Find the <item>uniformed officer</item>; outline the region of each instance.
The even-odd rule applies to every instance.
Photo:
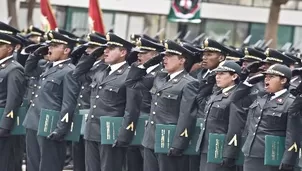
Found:
[[[269,48],[267,48],[265,52],[266,58],[263,60],[264,64],[263,69],[264,71],[268,69],[271,65],[276,64],[281,64],[285,65],[289,67],[291,65],[295,63],[295,61],[281,52],[277,50]]]
[[[204,117],[205,122],[204,124],[205,126],[199,137],[197,144],[197,149],[201,149],[200,171],[224,171],[231,170],[229,171],[235,170],[235,164],[229,165],[224,165],[209,163],[207,163],[207,159],[209,135],[211,133],[226,134],[228,130],[229,122],[229,106],[233,100],[232,96],[235,92],[236,86],[239,82],[239,76],[241,72],[241,69],[239,65],[233,61],[224,61],[214,70],[216,74],[216,85],[221,89],[217,92],[214,92],[214,94],[210,96],[209,100],[208,100],[204,109],[205,116]]]
[[[49,34],[51,38],[49,47],[47,46],[43,46],[39,48],[32,54],[30,56],[26,62],[25,69],[26,74],[35,77],[39,77],[39,87],[34,99],[28,111],[23,124],[27,130],[26,137],[27,161],[27,166],[28,170],[39,171],[43,170],[60,171],[63,169],[66,149],[65,143],[63,140],[70,127],[72,119],[65,119],[68,118],[72,118],[76,104],[77,95],[73,94],[77,84],[72,77],[72,73],[74,68],[69,57],[71,51],[77,41],[52,30]],[[47,109],[60,112],[59,120],[55,129],[47,138],[45,137],[37,136],[37,132],[40,116],[41,109]],[[47,53],[49,56],[50,65],[44,71],[37,65],[38,61],[46,55]]]
[[[98,57],[94,63],[90,70],[87,74],[83,75],[84,78],[81,79],[81,88],[78,99],[78,109],[90,109],[90,100],[91,90],[90,85],[92,82],[94,74],[99,70],[105,69],[103,68],[108,66],[103,61],[104,54],[103,56]],[[85,146],[83,137],[81,135],[79,142],[73,142],[73,155],[74,171],[84,171],[85,169]],[[106,45],[107,41],[104,36],[102,37],[95,33],[91,33],[87,35],[87,39],[88,41],[85,45],[87,49],[86,50],[87,55],[83,55],[79,65],[81,65],[85,59],[86,61],[87,59],[89,54],[90,54],[96,49],[101,46],[102,46]],[[76,54],[78,55],[82,55],[84,51],[80,51],[82,52],[75,52],[80,54]],[[72,55],[76,55],[74,51]],[[78,71],[73,71],[76,72]]]
[[[289,90],[296,89],[301,82],[301,78],[299,72],[295,72],[299,70],[300,69],[295,70],[296,68],[300,68],[302,63],[301,64],[301,59],[295,55],[291,53],[284,53],[286,52],[282,53],[294,60],[294,64],[291,65],[290,68],[293,72],[292,73],[292,78],[290,82],[290,85]]]
[[[138,117],[144,115],[146,116],[150,114],[151,102],[152,97],[149,91],[151,88],[150,83],[152,84],[153,81],[158,72],[162,70],[162,64],[160,63],[163,55],[159,54],[164,51],[164,46],[158,43],[149,40],[144,38],[139,38],[136,43],[136,48],[138,51],[138,58],[137,63],[133,64],[129,72],[128,76],[131,78],[127,78],[126,83],[127,87],[127,93],[139,93],[134,97],[142,99],[140,105],[134,103],[130,98],[126,105],[126,110],[122,128],[119,133],[117,145],[121,144],[129,144],[133,138],[134,132],[126,128],[133,123],[133,126],[135,129]],[[129,171],[143,171],[143,147],[129,147],[127,150],[127,166]],[[144,72],[144,76],[134,80],[130,81],[130,80],[134,74],[138,70],[142,70],[136,67],[138,66],[147,65],[146,62],[151,60],[151,59],[155,60],[159,57],[160,58],[157,63],[154,63],[154,65],[147,67],[146,72]],[[139,111],[135,116],[134,111]],[[134,102],[140,102],[137,98]]]
[[[264,72],[265,76],[265,90],[267,94],[261,97],[259,97],[249,106],[247,123],[248,133],[247,138],[242,149],[245,156],[244,165],[244,170],[247,171],[261,170],[266,171],[289,170],[293,170],[298,155],[300,140],[301,142],[299,131],[297,128],[301,127],[300,118],[299,114],[296,112],[291,112],[291,106],[295,98],[288,92],[289,83],[292,75],[291,71],[287,66],[279,64],[275,64],[271,66]],[[265,149],[265,136],[268,135],[285,137],[285,151],[284,151],[280,166],[272,166],[264,165]]]
[[[163,62],[166,72],[159,72],[155,78],[150,91],[152,96],[150,116],[146,128],[142,144],[145,148],[144,151],[144,171],[158,171],[181,170],[188,170],[188,156],[182,154],[188,145],[192,131],[191,126],[194,122],[196,118],[196,111],[192,110],[193,107],[196,103],[195,98],[197,94],[198,86],[198,81],[188,75],[187,71],[189,71],[192,65],[191,61],[193,56],[192,52],[188,50],[179,44],[169,40],[165,40],[165,56]],[[154,154],[155,136],[155,124],[172,124],[176,125],[176,129],[175,136],[168,154]],[[144,70],[137,73],[138,75],[145,72]]]
[[[21,169],[19,164],[16,164],[15,161],[20,162],[20,152],[16,153],[13,149],[19,149],[19,144],[15,143],[20,139],[10,135],[10,131],[13,129],[13,125],[16,120],[16,116],[18,108],[20,107],[22,102],[25,90],[24,83],[25,85],[24,68],[20,64],[13,60],[13,56],[12,55],[16,44],[20,43],[20,41],[11,35],[0,33],[0,83],[0,107],[4,109],[0,122],[0,147],[1,151],[0,160],[0,164],[1,170],[6,171],[17,170]],[[6,30],[0,30],[4,32]]]
[[[243,49],[244,53],[244,57],[241,59],[243,60],[242,65],[242,69],[246,68],[247,66],[253,62],[262,62],[266,57],[266,55],[262,52],[257,50],[257,49],[251,47],[247,47]]]
[[[91,90],[90,111],[87,119],[84,136],[85,142],[85,157],[86,171],[93,171],[97,170],[106,171],[111,171],[122,170],[124,162],[126,149],[119,147],[112,148],[112,145],[102,145],[100,139],[100,116],[123,117],[125,112],[126,98],[126,88],[125,83],[126,77],[129,71],[129,66],[125,60],[130,51],[133,46],[131,43],[123,39],[112,33],[108,33],[106,36],[108,47],[102,47],[97,49],[91,53],[87,61],[77,65],[77,70],[81,70],[83,74],[87,73],[89,71],[96,59],[104,53],[104,62],[109,65],[108,67],[95,73],[95,78],[91,84]]]
[[[27,34],[25,35],[26,37],[27,38],[36,44],[40,43],[41,41],[41,39],[44,35],[44,31],[43,31],[40,29],[32,25],[30,26],[29,27],[27,31]]]

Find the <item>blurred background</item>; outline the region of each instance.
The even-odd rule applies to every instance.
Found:
[[[190,30],[190,34],[186,36],[188,40],[193,39],[202,33],[206,33],[206,36],[215,39],[220,39],[229,31],[228,39],[226,44],[238,47],[248,35],[252,35],[251,42],[252,44],[261,39],[275,39],[271,46],[275,46],[279,48],[287,42],[291,42],[302,48],[300,41],[302,36],[302,1],[298,0],[207,0],[197,1],[200,5],[200,16],[201,22],[197,23],[183,22],[172,22],[168,21],[168,15],[171,8],[171,0],[99,0],[99,4],[102,11],[103,22],[107,31],[111,29],[120,36],[128,39],[132,33],[142,33],[144,29],[147,34],[153,36],[161,29],[166,28],[160,38],[173,38],[179,31],[182,37]],[[71,31],[80,36],[89,31],[88,16],[88,10],[89,0],[49,0],[59,28]],[[40,10],[40,0],[0,0],[0,6],[4,7],[0,12],[0,20],[5,21],[20,29],[33,25],[39,27],[42,21],[42,16]],[[276,35],[270,35],[266,32],[266,28],[274,34],[273,30],[277,30]],[[193,0],[178,0],[186,3]],[[272,24],[268,28],[267,23]]]

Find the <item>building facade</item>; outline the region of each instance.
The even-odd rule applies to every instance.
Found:
[[[269,10],[269,6],[272,0],[203,0],[201,3],[201,16],[202,22],[198,24],[188,23],[190,24],[167,22],[167,16],[170,8],[171,0],[99,0],[103,13],[104,22],[107,30],[112,29],[119,35],[125,38],[129,38],[132,33],[140,33],[147,27],[147,34],[151,35],[155,35],[161,28],[165,28],[165,32],[162,36],[166,38],[172,38],[182,29],[191,31],[187,39],[193,39],[202,33],[206,33],[207,36],[216,39],[221,38],[226,32],[230,30],[230,37],[227,44],[237,46],[239,46],[248,35],[252,34],[251,42],[254,43],[258,40],[263,38],[264,35],[265,25],[268,20]],[[76,34],[81,35],[88,32],[88,0],[50,0],[56,16],[59,27],[69,30],[74,30]],[[300,43],[302,35],[302,1],[296,0],[290,0],[287,4],[283,6],[280,14],[278,34],[278,46],[280,47],[287,42],[292,42],[302,48],[302,42]],[[19,0],[18,19],[20,28],[26,28],[27,5],[25,0]],[[39,26],[41,21],[41,16],[38,1],[34,13],[34,25]],[[7,11],[0,11],[0,19],[4,21],[7,17]],[[3,0],[0,5],[6,6],[5,0]]]

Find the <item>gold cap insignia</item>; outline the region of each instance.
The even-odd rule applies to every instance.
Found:
[[[269,48],[267,48],[265,52],[265,55],[268,56],[269,56]]]
[[[168,43],[166,41],[164,45],[167,50],[168,48]]]
[[[249,55],[249,52],[247,48],[245,48],[245,52],[244,50],[245,55]]]
[[[52,33],[50,31],[48,34],[51,39],[55,38],[54,37]]]
[[[30,33],[33,29],[33,25],[32,24],[29,28]]]
[[[110,34],[107,34],[106,37],[107,41],[110,41]]]
[[[87,36],[87,40],[90,41],[90,32]]]
[[[133,34],[132,33],[130,38],[134,40],[135,39],[135,35]]]
[[[139,38],[136,42],[136,46],[140,47],[141,46],[142,46],[141,38]]]
[[[204,41],[204,47],[208,47],[209,44],[208,39],[207,37]]]

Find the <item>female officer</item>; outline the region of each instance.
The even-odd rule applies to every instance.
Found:
[[[301,128],[300,118],[298,112],[292,112],[292,105],[295,97],[289,93],[288,89],[290,80],[292,75],[291,71],[287,66],[279,64],[274,64],[268,68],[268,70],[264,72],[265,76],[264,80],[266,95],[257,98],[249,107],[247,123],[248,135],[242,150],[245,156],[244,167],[244,171],[253,171],[257,170],[266,171],[276,171],[280,170],[287,171],[292,171],[297,159],[299,148],[300,136],[297,128]],[[265,149],[265,140],[266,135],[285,137],[285,151],[283,155],[280,166],[274,166],[264,165]]]
[[[227,167],[221,164],[207,163],[207,159],[209,135],[211,133],[226,134],[228,130],[229,118],[229,106],[233,99],[233,95],[237,86],[239,82],[239,74],[241,73],[241,69],[239,65],[232,61],[226,61],[221,63],[219,67],[213,71],[217,72],[216,73],[216,81],[217,87],[219,87],[221,91],[216,92],[211,96],[206,105],[204,110],[205,114],[204,122],[205,128],[202,134],[200,134],[199,139],[197,143],[197,147],[201,149],[200,171],[231,171],[235,170],[235,166]]]

